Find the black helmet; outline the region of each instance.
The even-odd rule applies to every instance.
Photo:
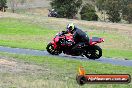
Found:
[[[67,25],[67,31],[73,31],[75,27],[76,26],[72,23],[71,23]]]

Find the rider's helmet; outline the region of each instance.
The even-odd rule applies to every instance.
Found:
[[[51,11],[55,11],[53,8]]]
[[[75,28],[75,25],[72,23],[71,23],[67,25],[67,30],[68,32],[72,32]]]

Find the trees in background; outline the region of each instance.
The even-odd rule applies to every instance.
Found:
[[[14,14],[17,4],[16,3],[16,0],[9,0],[10,6],[11,6],[11,10]]]
[[[104,17],[103,17],[105,22],[106,18],[105,20],[106,16],[105,15],[107,15],[108,20],[112,22],[119,22],[121,19],[121,14],[120,16],[121,10],[121,0],[97,0],[96,3],[96,5],[99,11],[101,11],[102,14],[104,14]]]
[[[26,1],[27,0],[20,0],[20,3],[23,5]]]
[[[51,3],[51,7],[57,11],[59,15],[59,17],[66,18],[75,18],[76,15],[82,6],[81,12],[80,10],[81,19],[90,21],[91,20],[98,20],[98,16],[96,11],[97,11],[101,11],[99,12],[102,13],[103,17],[103,20],[106,21],[106,19],[112,22],[120,22],[121,20],[122,19],[126,21],[128,21],[128,23],[132,23],[132,0],[89,0],[94,2],[92,3],[82,5],[83,1],[82,3],[83,0],[52,0]],[[6,6],[7,2],[10,4],[11,11],[14,13],[17,8],[17,6],[19,3],[24,4],[26,2],[27,4],[27,0],[5,0],[0,0],[0,10],[4,12],[5,10],[6,12],[7,4]],[[95,11],[95,7],[97,7],[97,8]],[[28,3],[27,6],[29,6]]]
[[[106,21],[106,19],[112,22],[120,22],[122,18],[123,19],[129,22],[130,23],[132,23],[132,0],[96,0],[92,1],[96,4],[92,5],[88,4],[83,5],[83,6],[80,13],[81,17],[81,19],[86,20],[97,20],[98,18],[98,14],[97,16],[96,11],[100,11],[101,12],[103,16],[103,20]],[[77,14],[79,9],[80,9],[82,2],[82,0],[52,0],[51,4],[52,8],[53,8],[57,11],[60,16],[61,17],[68,18],[72,18]],[[99,10],[95,10],[95,7],[99,8],[97,9]]]
[[[8,1],[10,5],[11,10],[14,14],[15,12],[18,8],[18,4],[21,3],[22,5],[25,1],[26,3],[26,0],[8,0]]]
[[[117,22],[121,21],[121,14],[122,4],[121,0],[106,0],[105,2],[106,6],[105,11],[106,9],[106,14],[108,15],[108,19],[112,22],[115,23],[113,22]]]
[[[6,11],[7,6],[6,3],[7,5],[7,0],[0,0],[0,10],[4,12]]]
[[[122,5],[122,18],[130,23],[132,23],[132,1],[130,0],[123,0]]]
[[[96,0],[96,4],[95,2],[97,8],[99,9],[97,10],[101,12],[101,15],[103,15],[103,21],[106,21],[106,10],[105,12],[106,8],[106,0]]]
[[[123,19],[129,22],[130,23],[132,23],[132,0],[96,0],[96,5],[99,11],[101,11],[104,15],[106,12],[108,20],[110,20],[112,22],[118,22],[122,19]],[[104,18],[105,20],[105,15]]]
[[[78,12],[79,8],[80,9],[82,2],[82,0],[52,0],[51,5],[52,9],[53,8],[58,12],[59,16],[59,17],[66,18],[74,18]]]
[[[99,20],[98,19],[98,15],[96,14],[95,7],[89,4],[85,4],[82,8],[80,13],[81,17],[82,20],[95,21]]]

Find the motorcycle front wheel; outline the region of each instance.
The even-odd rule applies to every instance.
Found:
[[[52,43],[49,43],[46,48],[46,49],[50,54],[54,55],[58,55],[62,52],[61,51],[57,50],[55,50]]]
[[[96,46],[93,46],[89,49],[91,50],[87,50],[85,55],[87,58],[95,60],[95,59],[99,59],[102,55],[102,50],[99,46],[95,45]]]

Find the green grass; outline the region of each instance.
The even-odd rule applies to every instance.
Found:
[[[125,50],[111,49],[103,49],[103,53],[104,57],[113,57],[119,59],[117,58],[124,59],[130,59],[131,61],[132,57],[132,51]]]
[[[59,32],[61,29],[58,30],[59,26],[61,27],[63,25],[59,25],[57,24],[59,23],[54,23],[54,20],[50,19],[46,21],[46,19],[45,19],[39,23],[39,21],[35,20],[27,19],[29,20],[24,19],[6,18],[0,18],[0,45],[3,46],[16,47],[23,48],[36,49],[41,50],[45,50],[46,45],[50,42],[57,32]],[[88,34],[91,38],[93,36],[102,37],[106,40],[104,41],[106,42],[99,44],[103,49],[103,56],[108,57],[116,57],[123,58],[132,59],[132,48],[131,43],[132,45],[131,35],[126,35],[125,32],[121,31],[122,30],[110,29],[100,28],[81,25],[81,28],[88,32]],[[52,26],[58,26],[56,29]]]
[[[19,20],[7,18],[8,19],[1,19],[0,22],[0,45],[5,46],[15,47],[26,48],[35,49],[44,50],[48,40],[50,41],[52,38],[57,32],[58,31],[54,30],[43,28],[35,24],[30,23],[26,22],[24,22],[21,20]]]
[[[25,22],[21,19],[6,18],[1,18],[0,23],[0,34],[9,35],[44,35],[49,34],[49,31],[50,29],[43,28],[35,24],[29,23],[30,22]],[[53,34],[54,32],[54,30],[52,30],[51,29],[50,34]]]
[[[4,84],[9,84],[15,87],[22,86],[35,88],[36,87],[43,87],[52,88],[53,86],[56,88],[93,88],[130,88],[132,87],[132,83],[128,84],[94,84],[90,84],[82,86],[80,86],[77,84],[75,79],[77,74],[78,74],[78,69],[80,65],[84,67],[86,71],[86,73],[91,74],[128,74],[132,75],[132,67],[120,66],[113,65],[109,64],[99,63],[100,62],[91,61],[77,60],[69,59],[53,56],[33,56],[21,55],[5,53],[0,53],[0,56],[4,56],[17,59],[19,60],[26,61],[26,63],[33,63],[46,68],[47,69],[49,69],[49,74],[42,74],[34,76],[32,75],[34,74],[28,75],[22,75],[15,73],[16,74],[4,73],[0,73],[1,74],[3,79],[1,82],[4,86]],[[7,77],[8,79],[9,82],[7,82]]]

